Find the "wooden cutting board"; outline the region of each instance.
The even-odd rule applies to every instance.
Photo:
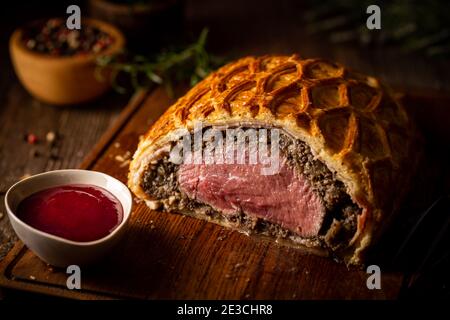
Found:
[[[38,258],[19,241],[7,256],[0,264],[0,286],[75,299],[120,298],[161,299],[393,299],[399,296],[404,276],[399,272],[382,272],[382,290],[369,290],[366,285],[368,274],[363,270],[348,270],[345,266],[328,259],[305,254],[301,251],[245,236],[210,223],[183,216],[152,211],[142,203],[135,202],[127,232],[122,241],[105,260],[94,266],[82,268],[82,290],[67,290],[66,285],[67,275],[64,270],[50,267]],[[115,126],[109,130],[82,164],[80,168],[104,172],[125,182],[128,168],[126,161],[122,162],[120,158],[135,151],[139,138],[173,101],[159,88],[151,93],[141,92],[136,94],[122,113]]]

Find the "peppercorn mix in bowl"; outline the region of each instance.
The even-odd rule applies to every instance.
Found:
[[[10,38],[10,53],[16,74],[29,93],[39,100],[56,105],[71,105],[86,102],[94,99],[106,92],[109,88],[109,81],[100,81],[95,75],[96,60],[99,56],[114,54],[123,49],[125,44],[124,36],[118,29],[111,25],[95,19],[82,18],[81,30],[70,30],[66,28],[65,20],[56,18],[44,21],[35,21],[24,27],[16,30]]]

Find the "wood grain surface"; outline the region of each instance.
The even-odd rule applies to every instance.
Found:
[[[186,33],[197,34],[201,28],[208,26],[210,30],[208,43],[211,50],[219,55],[231,58],[252,54],[281,53],[297,52],[306,57],[322,57],[337,61],[363,72],[379,77],[388,84],[405,88],[410,92],[415,92],[418,87],[429,96],[421,102],[416,99],[414,103],[420,108],[420,121],[424,123],[429,134],[431,152],[434,156],[433,165],[428,166],[427,170],[440,177],[440,182],[421,190],[430,199],[435,195],[435,191],[444,192],[449,190],[449,181],[442,178],[448,176],[448,152],[450,145],[450,118],[448,105],[437,99],[429,99],[430,92],[439,91],[444,94],[450,92],[448,77],[450,73],[450,60],[433,60],[413,53],[409,54],[390,48],[370,48],[342,45],[331,45],[319,37],[305,33],[301,18],[302,5],[300,1],[286,1],[282,3],[264,2],[253,0],[242,2],[197,0],[186,2]],[[112,93],[83,107],[57,108],[38,102],[28,95],[14,75],[8,53],[8,37],[16,27],[37,17],[56,15],[65,9],[63,1],[59,8],[53,5],[45,7],[43,3],[34,6],[33,10],[24,10],[21,3],[14,6],[16,11],[6,7],[0,14],[0,104],[0,261],[12,247],[16,239],[5,213],[3,202],[4,193],[10,185],[24,175],[55,169],[78,167],[102,134],[118,116],[129,97],[119,96]],[[48,131],[56,131],[62,138],[54,149],[49,149],[43,139]],[[25,133],[37,133],[43,143],[28,145],[24,140]],[[125,139],[135,139],[131,135]]]
[[[404,276],[402,271],[382,270],[382,290],[368,290],[366,283],[368,275],[364,270],[350,269],[329,259],[308,255],[300,250],[285,247],[228,230],[213,224],[180,215],[152,211],[136,199],[126,237],[101,264],[82,268],[82,291],[65,290],[67,276],[64,270],[52,268],[44,263],[19,242],[0,266],[0,285],[7,287],[65,297],[86,299],[97,298],[182,299],[392,299],[399,296]],[[104,172],[125,182],[128,169],[128,158],[136,148],[139,138],[172,102],[163,89],[158,89],[148,95],[144,91],[136,94],[118,118],[117,122],[103,136],[83,163],[82,168]],[[420,116],[426,104],[428,119],[433,114],[442,114],[441,107],[450,101],[448,98],[423,96],[416,93],[416,98],[406,96],[412,112]],[[405,213],[411,218],[423,209],[419,206],[425,204],[444,189],[437,183],[435,191],[424,197],[425,201],[410,201]],[[431,168],[435,175],[448,181],[448,171],[441,171],[443,163],[436,162]],[[439,126],[437,120],[430,126],[419,121],[426,135],[428,130],[449,130],[444,126]],[[387,246],[395,246],[394,241]]]
[[[123,297],[161,299],[380,299],[391,299],[398,296],[402,281],[402,273],[383,272],[382,290],[368,290],[366,283],[368,275],[364,270],[349,269],[329,259],[308,255],[301,251],[240,234],[206,222],[178,215],[151,211],[142,203],[135,203],[126,237],[107,259],[97,266],[82,268],[82,290],[75,292],[64,289],[67,276],[65,272],[48,266],[28,250],[19,245],[3,264],[1,285],[76,298]],[[161,88],[151,94],[137,107],[141,95],[136,96],[125,110],[118,123],[105,136],[84,163],[83,168],[104,172],[126,182],[128,166],[116,158],[135,150],[139,137],[172,101]]]

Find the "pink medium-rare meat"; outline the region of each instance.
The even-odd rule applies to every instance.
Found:
[[[264,219],[272,223],[276,223],[304,237],[312,237],[318,235],[325,213],[325,208],[319,197],[312,189],[308,181],[282,160],[279,172],[273,175],[261,175],[262,165],[238,164],[181,164],[178,173],[178,181],[181,189],[188,197],[209,205],[227,215],[243,212],[247,215]]]
[[[292,244],[296,247],[303,244],[310,248],[316,248],[320,254],[331,254],[339,259],[345,255],[346,250],[352,243],[361,215],[361,208],[353,202],[344,185],[328,167],[313,155],[310,148],[302,141],[293,139],[282,133],[279,140],[279,155],[275,154],[268,164],[256,165],[224,164],[198,165],[178,164],[172,162],[169,155],[149,164],[145,171],[141,186],[148,196],[148,203],[151,207],[177,213],[181,213],[206,220],[250,234],[279,239],[280,244]],[[261,167],[274,169],[279,174],[271,175]],[[245,161],[251,163],[256,159],[250,160],[247,153]]]

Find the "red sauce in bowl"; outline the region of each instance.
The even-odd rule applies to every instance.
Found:
[[[119,200],[108,191],[100,187],[86,184],[73,184],[49,188],[35,193],[21,201],[18,207],[17,213],[17,217],[27,224],[41,231],[73,241],[84,242],[92,241],[100,239],[111,233],[121,222],[123,218],[123,209]]]

